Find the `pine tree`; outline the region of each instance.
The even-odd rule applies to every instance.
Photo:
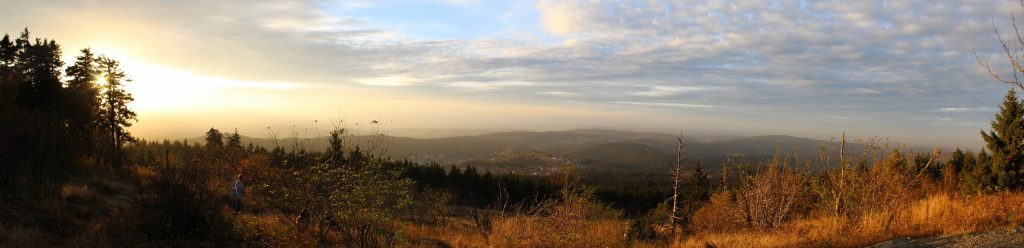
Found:
[[[703,201],[709,198],[710,194],[707,188],[708,181],[707,180],[707,175],[704,171],[700,162],[699,161],[695,163],[694,168],[690,177],[690,182],[686,183],[690,188],[690,197],[687,197],[695,201]],[[690,205],[693,205],[692,201]]]
[[[45,108],[53,110],[60,106],[59,96],[63,86],[60,81],[62,64],[60,46],[53,40],[36,38],[34,43],[30,42],[30,33],[26,28],[15,42],[17,49],[14,55],[17,62],[15,69],[21,76],[20,92],[17,100],[21,106],[31,108]]]
[[[68,123],[68,127],[77,146],[87,150],[86,152],[91,153],[91,149],[93,145],[94,130],[98,121],[99,109],[100,102],[99,93],[96,83],[98,76],[100,72],[97,66],[97,59],[96,55],[92,53],[90,49],[81,49],[82,54],[76,58],[76,62],[65,70],[66,75],[71,78],[67,81],[67,86],[63,93],[65,115]]]
[[[330,132],[329,143],[330,145],[327,156],[328,162],[337,165],[345,163],[344,154],[344,142],[342,138],[346,130],[344,129],[338,129]]]
[[[5,33],[2,39],[0,39],[0,103],[3,106],[13,105],[18,91],[18,84],[14,77],[14,70],[16,59],[16,55],[18,48],[10,38],[8,34]]]
[[[206,141],[205,147],[210,148],[222,148],[224,144],[223,141],[223,135],[220,131],[216,129],[211,127],[206,133],[205,141]]]
[[[1015,189],[1019,187],[1021,176],[1021,166],[1024,161],[1024,129],[1024,104],[1018,100],[1014,89],[1010,89],[1005,97],[999,112],[991,123],[992,130],[988,132],[981,131],[981,134],[992,157],[989,164],[996,189]]]
[[[953,170],[957,172],[963,172],[966,168],[967,156],[959,147],[955,149],[946,165],[953,169]]]
[[[994,190],[995,180],[993,179],[993,175],[990,164],[991,157],[987,154],[986,150],[983,149],[975,156],[969,153],[967,155],[967,166],[972,168],[966,176],[962,190],[966,194],[972,194],[990,192]]]
[[[100,116],[100,125],[106,138],[109,142],[109,155],[113,166],[118,167],[121,165],[122,155],[122,146],[130,142],[134,141],[134,137],[126,129],[132,125],[132,120],[137,121],[136,113],[129,108],[127,104],[134,100],[133,96],[123,88],[123,83],[132,81],[126,78],[126,74],[121,70],[119,62],[104,56],[100,56],[96,60],[100,71],[103,75],[104,84],[103,86]]]
[[[241,143],[240,136],[237,131],[237,129],[235,129],[235,130],[229,137],[228,135],[227,147],[229,148],[236,149],[240,149],[242,148]]]
[[[17,51],[17,47],[15,45],[11,40],[8,34],[5,33],[0,41],[0,76],[2,76],[10,74],[15,62],[15,55]]]

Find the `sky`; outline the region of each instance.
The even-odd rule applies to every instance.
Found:
[[[846,135],[857,138],[886,138],[907,144],[981,147],[979,130],[987,128],[1009,86],[993,80],[977,62],[975,54],[1001,72],[1008,67],[993,29],[1010,31],[1009,11],[1022,11],[1018,2],[1004,0],[860,1],[749,0],[671,1],[488,1],[484,0],[414,1],[312,1],[186,0],[90,1],[6,0],[0,8],[0,31],[15,35],[27,26],[35,37],[55,38],[62,46],[66,64],[70,64],[79,49],[87,47],[121,61],[131,81],[127,86],[137,100],[131,105],[140,116],[131,132],[148,139],[196,137],[211,127],[252,136],[316,136],[335,126],[371,132],[370,123],[399,136],[406,130],[438,129],[493,130],[556,130],[591,128],[739,135],[782,134],[821,139]]]

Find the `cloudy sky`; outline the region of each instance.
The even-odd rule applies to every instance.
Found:
[[[257,136],[286,127],[325,129],[343,119],[346,126],[377,120],[396,134],[408,129],[461,128],[481,130],[603,128],[740,135],[781,134],[827,139],[845,131],[852,137],[884,137],[910,144],[980,146],[979,129],[986,128],[1008,86],[991,79],[975,61],[972,51],[1004,69],[992,24],[1007,32],[1009,11],[1020,8],[1007,0],[861,1],[742,0],[738,1],[433,1],[166,1],[76,1],[5,1],[0,11],[0,32],[15,34],[27,26],[35,37],[55,38],[62,45],[68,62],[85,46],[121,60],[133,82],[129,84],[140,120],[133,132],[148,138],[197,136],[211,126]]]

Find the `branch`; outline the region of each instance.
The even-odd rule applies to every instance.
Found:
[[[1024,85],[1021,81],[1018,74],[1024,69],[1021,65],[1020,61],[1021,59],[1014,56],[1014,52],[1021,52],[1024,44],[1024,36],[1022,36],[1016,22],[1015,16],[1011,10],[1010,14],[1014,31],[1014,37],[1012,37],[1008,34],[1005,40],[992,20],[992,24],[993,32],[996,34],[997,38],[1000,42],[1004,54],[1010,62],[1012,80],[1005,78],[994,72],[989,63],[981,58],[976,52],[972,50],[972,54],[975,56],[976,60],[986,71],[990,75],[997,80],[1001,82],[1014,85],[1024,90]],[[1009,44],[1007,43],[1016,38],[1016,42],[1013,44],[1015,49],[1011,49]],[[1022,6],[1024,6],[1024,0],[1022,0]]]
[[[941,146],[936,146],[933,151],[931,156],[925,166],[921,168],[913,180],[914,181],[916,182],[933,163],[936,157],[937,158],[941,153]]]

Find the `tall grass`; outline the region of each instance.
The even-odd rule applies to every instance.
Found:
[[[1024,192],[1005,192],[996,194],[971,197],[958,197],[947,194],[932,194],[924,198],[913,201],[906,207],[882,209],[852,216],[816,215],[792,220],[775,229],[767,231],[759,231],[752,229],[740,229],[736,231],[712,230],[699,232],[677,244],[681,247],[703,247],[710,245],[721,247],[862,247],[901,237],[921,237],[959,234],[1024,224]]]

